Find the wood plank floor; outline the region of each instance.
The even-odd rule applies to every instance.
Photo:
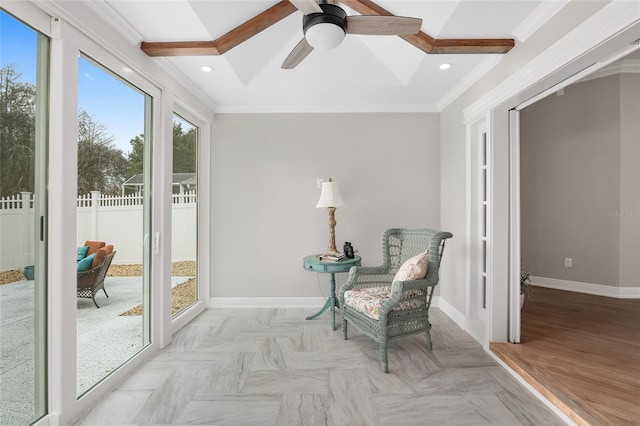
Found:
[[[562,421],[540,401],[522,386],[466,333],[438,309],[432,309],[433,352],[426,351],[426,337],[421,334],[394,340],[389,345],[389,374],[381,373],[377,343],[349,328],[349,340],[343,341],[339,330],[332,330],[326,314],[311,322],[303,319],[314,310],[294,309],[259,309],[231,310],[209,309],[176,334],[172,343],[112,392],[75,424],[80,425],[261,425],[363,425],[367,426],[386,425],[562,425]]]
[[[603,425],[640,425],[640,299],[617,299],[536,287],[533,296],[525,302],[522,312],[521,344],[517,345],[507,343],[491,344],[490,349],[578,424]]]

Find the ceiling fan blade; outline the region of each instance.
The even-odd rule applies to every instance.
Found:
[[[415,34],[419,32],[422,24],[422,19],[416,18],[393,16],[356,16],[347,16],[347,27],[346,32],[350,34],[375,35],[402,35]]]
[[[314,13],[323,13],[323,11],[315,0],[289,0],[291,4],[292,4],[299,10],[306,15]]]
[[[313,51],[313,47],[303,38],[294,48],[287,57],[280,68],[284,69],[292,69],[295,67]]]
[[[452,54],[456,53],[461,54],[504,54],[510,51],[515,45],[515,40],[506,38],[502,39],[436,39],[421,31],[416,34],[400,35],[400,37],[426,53],[431,54]],[[370,15],[393,16],[390,12],[380,6],[371,0],[339,0],[346,6],[360,14],[366,16]]]

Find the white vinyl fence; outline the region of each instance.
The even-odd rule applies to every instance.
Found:
[[[77,245],[82,246],[86,240],[104,241],[108,244],[113,244],[117,253],[113,264],[138,264],[142,262],[144,237],[143,232],[143,212],[142,197],[139,193],[123,196],[107,196],[95,190],[90,193],[77,199]],[[34,228],[35,224],[32,193],[24,192],[18,195],[0,199],[0,271],[19,269],[34,263]],[[196,190],[172,195],[172,261],[196,260],[196,226],[197,222],[196,207]]]

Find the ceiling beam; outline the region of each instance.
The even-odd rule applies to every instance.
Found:
[[[287,0],[281,0],[273,6],[233,29],[217,39],[212,41],[192,41],[170,42],[141,42],[141,49],[149,56],[170,56],[221,55],[288,16],[297,10],[295,6]]]
[[[401,35],[400,37],[424,52],[430,54],[491,54],[495,53],[502,54],[506,53],[514,47],[515,43],[513,39],[436,39],[421,31],[416,34],[406,35]],[[340,0],[343,4],[362,15],[374,15],[393,16],[393,14],[370,0]]]

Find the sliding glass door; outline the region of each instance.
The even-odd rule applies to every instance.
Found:
[[[47,210],[47,125],[49,39],[0,9],[0,129],[0,424],[9,426],[30,424],[46,414],[47,314],[46,310],[47,284],[46,236]]]
[[[150,343],[150,324],[149,305],[151,188],[150,160],[151,156],[151,97],[116,74],[86,56],[80,56],[79,61],[78,89],[77,234],[78,257],[77,345],[77,396],[81,395],[127,361]]]
[[[173,159],[172,222],[172,293],[172,315],[175,316],[198,300],[197,270],[198,224],[198,159],[198,127],[174,113],[173,122]]]

